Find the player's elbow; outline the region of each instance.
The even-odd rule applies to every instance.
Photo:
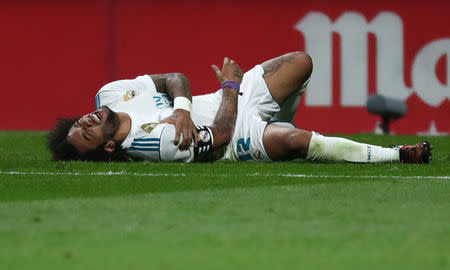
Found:
[[[167,75],[166,73],[165,87],[169,92],[173,87],[177,87],[181,85],[189,85],[189,81],[187,77],[187,76],[182,73],[168,73]]]
[[[182,73],[170,73],[169,80],[176,81],[181,81],[179,82],[188,81],[188,79],[186,75]]]

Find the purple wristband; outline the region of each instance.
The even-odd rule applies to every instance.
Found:
[[[234,81],[226,81],[222,83],[222,88],[227,87],[232,88],[236,90],[237,90],[237,91],[239,95],[244,95],[242,94],[244,93],[240,92],[240,84]]]

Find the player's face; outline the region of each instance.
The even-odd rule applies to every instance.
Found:
[[[109,109],[110,108],[104,106],[93,112],[85,115],[71,127],[66,138],[78,151],[82,155],[96,148],[109,140],[112,140],[115,133],[119,127],[119,123],[117,114]]]

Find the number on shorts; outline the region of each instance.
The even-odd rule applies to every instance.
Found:
[[[249,153],[245,153],[249,151],[250,147],[250,138],[247,138],[245,141],[244,138],[240,138],[237,142],[237,149],[239,160],[243,161],[252,160],[253,160],[253,158]]]

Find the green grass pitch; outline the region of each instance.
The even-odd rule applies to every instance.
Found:
[[[362,134],[348,137],[359,141],[382,145],[412,143],[427,139],[435,146],[431,165],[374,164],[333,164],[298,161],[271,164],[222,162],[207,164],[132,163],[122,164],[85,163],[81,162],[53,163],[45,147],[45,132],[0,132],[0,269],[128,269],[365,269],[450,269],[450,137],[379,136]]]

